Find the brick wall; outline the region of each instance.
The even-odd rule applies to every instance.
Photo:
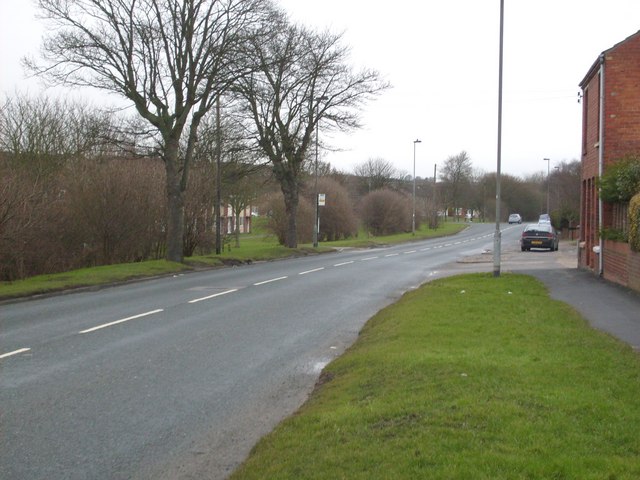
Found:
[[[597,183],[600,149],[602,153],[605,173],[607,167],[626,155],[640,152],[640,75],[640,32],[637,32],[603,53],[593,65],[581,83],[583,91],[582,199],[581,212],[581,249],[579,259],[579,267],[598,271],[598,258],[591,250],[599,241],[598,202]],[[603,247],[603,274],[606,279],[640,290],[640,254],[631,252],[627,244],[617,242],[605,241]],[[604,59],[604,113],[602,117],[604,134],[602,145],[598,144],[600,121],[600,58]],[[614,209],[605,203],[602,214],[604,227],[613,226]]]
[[[631,251],[629,244],[622,242],[604,241],[604,279],[611,281],[640,292],[640,253]]]
[[[605,53],[605,145],[604,151],[605,167],[627,154],[631,153],[640,152],[640,97],[638,93],[640,89],[640,34],[636,34],[617,45]]]
[[[629,274],[628,281],[628,287],[640,292],[640,253],[631,251],[630,252],[628,264],[629,268],[628,269]]]
[[[628,266],[630,254],[630,249],[628,243],[605,240],[603,247],[604,255],[604,279],[626,286],[629,286],[629,281]]]

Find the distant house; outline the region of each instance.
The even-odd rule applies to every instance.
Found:
[[[640,30],[599,55],[581,82],[583,111],[582,148],[581,225],[579,256],[578,263],[580,268],[588,269],[609,280],[640,290],[640,254],[631,251],[627,243],[603,239],[601,235],[602,229],[625,230],[627,204],[609,204],[599,199],[598,180],[612,164],[629,154],[640,154]]]
[[[221,206],[220,212],[221,228],[221,233],[226,234],[231,234],[235,232],[236,226],[236,221],[239,221],[239,233],[251,233],[252,214],[252,207],[250,206],[246,208],[237,215],[232,206],[231,205]]]

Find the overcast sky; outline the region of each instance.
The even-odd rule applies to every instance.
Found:
[[[499,0],[278,0],[294,21],[313,27],[344,33],[344,40],[351,48],[353,66],[377,69],[394,86],[362,111],[363,129],[344,135],[323,136],[324,142],[340,151],[325,151],[321,157],[339,169],[346,170],[370,158],[384,158],[411,175],[413,168],[414,139],[422,140],[416,147],[416,176],[431,177],[436,163],[439,169],[447,157],[465,150],[477,169],[487,172],[496,170],[499,21]],[[581,106],[577,101],[579,83],[600,53],[640,30],[640,0],[505,0],[503,144],[502,172],[520,176],[546,171],[547,165],[542,158],[551,158],[551,164],[580,159]],[[18,92],[39,93],[39,82],[25,79],[19,61],[22,56],[37,53],[42,31],[31,0],[0,0],[0,87],[4,95]]]

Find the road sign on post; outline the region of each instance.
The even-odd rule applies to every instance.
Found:
[[[318,196],[318,206],[325,206],[325,201],[326,195],[322,193],[319,193]]]

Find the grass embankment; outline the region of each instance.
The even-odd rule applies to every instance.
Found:
[[[297,249],[290,249],[278,244],[277,239],[273,236],[265,233],[264,219],[254,219],[254,233],[241,236],[239,248],[235,246],[235,238],[231,238],[220,255],[200,255],[186,258],[184,264],[158,260],[87,268],[63,273],[37,276],[13,282],[0,282],[0,300],[59,291],[72,288],[85,287],[108,284],[146,277],[182,272],[200,267],[211,267],[255,261],[263,261],[322,252],[332,251],[336,247],[357,247],[397,243],[406,241],[453,234],[466,227],[461,223],[446,223],[436,230],[430,230],[425,227],[416,232],[416,236],[405,234],[383,237],[370,237],[365,240],[356,239],[337,242],[323,242],[316,250],[310,245],[302,245]]]
[[[528,276],[504,275],[497,279],[480,274],[438,280],[404,296],[400,302],[382,311],[366,324],[357,342],[347,353],[326,367],[317,390],[297,414],[288,419],[258,444],[248,461],[233,475],[233,479],[513,479],[640,479],[640,359],[630,348],[588,327],[572,308],[550,299],[543,285]]]

